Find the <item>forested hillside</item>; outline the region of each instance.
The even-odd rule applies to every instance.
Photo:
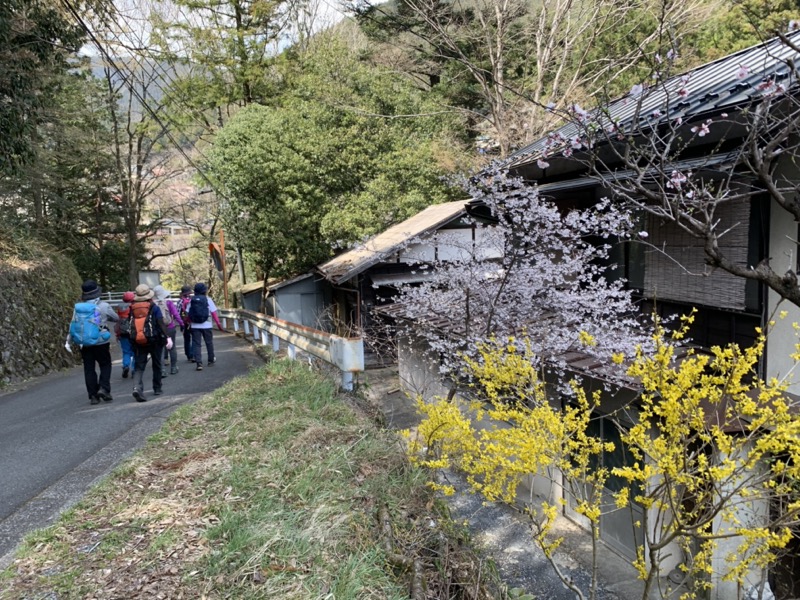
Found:
[[[293,2],[182,0],[159,4],[68,0],[13,0],[0,7],[0,210],[5,223],[56,246],[73,261],[82,277],[95,277],[104,287],[119,290],[135,285],[140,269],[158,269],[174,284],[211,276],[205,247],[225,230],[232,265],[239,258],[248,277],[293,275],[433,203],[461,197],[453,178],[518,148],[554,125],[565,106],[589,106],[648,80],[655,64],[668,55],[681,70],[756,42],[800,17],[796,0],[609,0],[541,2],[537,0],[373,3],[357,0],[339,14],[317,1]]]

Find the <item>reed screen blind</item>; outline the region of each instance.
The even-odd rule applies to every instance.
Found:
[[[647,216],[648,242],[665,252],[648,247],[644,253],[644,293],[647,297],[736,310],[745,310],[745,279],[727,273],[719,269],[712,270],[706,264],[702,241],[693,237],[674,224],[661,221],[651,214]],[[720,248],[729,259],[743,265],[747,264],[750,215],[750,205],[747,199],[723,204],[717,208],[718,223],[716,229],[720,232],[727,231],[719,242]]]

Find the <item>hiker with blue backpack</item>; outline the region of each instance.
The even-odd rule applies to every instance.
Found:
[[[213,324],[216,324],[219,330],[224,332],[217,313],[217,308],[214,302],[207,295],[207,287],[204,283],[200,282],[194,286],[194,295],[191,299],[188,312],[193,341],[192,352],[192,357],[196,363],[196,371],[203,371],[202,352],[202,343],[205,342],[208,356],[208,365],[213,365],[216,361],[213,343]]]
[[[84,369],[85,383],[91,405],[96,405],[102,401],[109,402],[113,400],[110,381],[112,368],[110,349],[111,332],[109,328],[109,322],[116,322],[118,318],[117,314],[111,306],[99,298],[103,292],[95,280],[86,280],[82,285],[81,301],[75,304],[72,320],[70,324],[68,342],[79,346]],[[99,366],[99,379],[95,366]]]

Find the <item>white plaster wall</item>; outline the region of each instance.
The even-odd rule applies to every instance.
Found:
[[[429,262],[435,260],[436,254],[436,249],[435,245],[427,243],[414,243],[399,252],[398,257],[399,262],[404,263]]]
[[[714,586],[709,600],[740,600],[746,598],[748,590],[759,583],[761,579],[761,572],[757,569],[751,569],[745,577],[743,584],[733,581],[725,581],[724,576],[732,569],[725,558],[734,555],[738,555],[737,547],[741,542],[741,538],[737,537],[719,540],[712,562],[714,574]],[[739,495],[734,495],[731,500],[737,507],[735,518],[740,527],[750,525],[754,527],[763,525],[769,517],[769,504],[763,500],[746,500]],[[713,526],[716,532],[724,533],[731,528],[731,522],[719,515],[715,518]],[[720,493],[730,493],[734,490],[729,487],[720,489]]]
[[[484,260],[502,257],[502,241],[493,227],[477,227],[474,233],[475,238],[473,242],[473,229],[460,229],[444,230],[439,232],[422,242],[410,244],[407,248],[399,252],[398,258],[400,262],[430,262],[437,258],[442,261],[467,260],[474,254],[476,259]]]
[[[398,371],[401,389],[405,392],[414,396],[419,396],[429,400],[437,396],[447,396],[449,389],[444,383],[439,368],[440,364],[437,354],[432,352],[425,341],[412,336],[403,336],[398,339]]]
[[[776,322],[767,340],[765,379],[788,377],[791,381],[788,391],[795,394],[800,394],[800,377],[792,372],[793,362],[790,357],[798,340],[792,327],[792,323],[800,323],[800,308],[786,301],[781,302],[778,294],[770,290],[767,302],[767,314]],[[773,201],[770,212],[770,241],[769,248],[770,264],[775,272],[782,275],[788,270],[796,270],[798,246],[796,242],[798,235],[798,226],[793,217]],[[784,310],[788,312],[787,318],[779,319],[777,314]]]

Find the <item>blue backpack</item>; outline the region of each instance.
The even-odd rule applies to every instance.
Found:
[[[73,318],[70,325],[69,332],[72,342],[81,346],[89,346],[96,345],[107,342],[110,338],[110,332],[106,329],[101,328],[102,318],[101,314],[96,304],[92,302],[80,302],[75,305]]]
[[[209,317],[209,308],[207,295],[194,295],[191,300],[189,306],[188,315],[191,322],[196,324],[205,323]]]

